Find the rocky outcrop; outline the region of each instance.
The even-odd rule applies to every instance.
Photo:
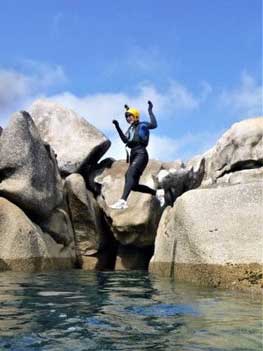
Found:
[[[96,164],[97,162],[108,149],[110,146],[110,141],[98,130],[83,118],[79,117],[74,111],[67,109],[56,103],[46,100],[37,100],[30,108],[31,114],[43,140],[49,144],[56,152],[58,164],[61,173],[67,175],[73,173],[80,173],[89,164]]]
[[[100,205],[105,213],[107,219],[116,240],[123,245],[132,245],[138,247],[143,247],[153,245],[155,238],[157,227],[161,213],[160,205],[157,199],[151,195],[133,192],[130,195],[128,201],[128,209],[122,210],[115,210],[108,207],[121,197],[124,185],[125,172],[126,172],[128,166],[125,161],[115,161],[110,168],[106,168],[100,175],[95,178],[95,181],[101,185],[101,195],[98,199]],[[140,184],[145,184],[153,188],[156,187],[152,175],[157,175],[161,168],[161,162],[157,161],[150,161],[140,180]]]
[[[111,210],[110,205],[120,198],[124,185],[125,173],[128,166],[126,162],[107,159],[97,162],[111,144],[104,135],[74,113],[52,102],[38,101],[32,107],[33,120],[26,111],[14,114],[8,126],[1,132],[0,142],[0,270],[40,271],[54,269],[65,269],[74,267],[76,263],[83,269],[92,270],[115,269],[147,269],[149,261],[154,251],[150,266],[151,271],[204,285],[226,287],[254,287],[258,289],[263,286],[262,273],[263,259],[261,249],[262,245],[263,151],[262,139],[263,133],[263,119],[257,118],[237,123],[219,139],[214,148],[188,162],[186,166],[180,161],[165,163],[151,160],[139,182],[154,188],[164,188],[167,206],[164,211],[155,197],[146,194],[131,192],[128,201],[128,210]],[[62,181],[58,169],[67,178]]]
[[[0,198],[0,270],[9,270],[29,272],[65,269],[69,269],[74,267],[75,259],[75,252],[73,244],[66,246],[58,244],[53,240],[51,236],[43,232],[40,227],[36,225],[15,205],[3,198]]]
[[[192,160],[188,163],[187,168],[191,165],[196,165],[205,157],[205,178],[199,189],[189,191],[178,198],[173,207],[167,207],[163,214],[159,225],[156,239],[154,255],[150,264],[150,270],[167,276],[174,276],[179,280],[191,281],[203,285],[246,289],[251,288],[258,292],[263,286],[262,274],[263,260],[262,252],[263,236],[263,214],[262,201],[263,197],[262,164],[263,153],[262,142],[262,129],[263,117],[240,122],[235,125],[220,138],[216,146],[203,155]]]
[[[213,189],[198,189],[187,193],[180,197],[174,207],[166,209],[159,227],[164,226],[162,232],[170,233],[174,232],[176,244],[176,262],[182,263],[186,262],[195,263],[213,263],[224,264],[228,262],[234,263],[257,262],[261,263],[263,260],[261,249],[263,224],[262,209],[262,189],[263,181],[258,183],[238,185]],[[182,239],[186,236],[187,240]],[[169,237],[173,240],[172,236]]]
[[[204,180],[202,185],[207,186],[224,182],[228,182],[230,174],[241,172],[250,169],[257,169],[263,167],[263,117],[259,117],[257,118],[244,120],[233,125],[230,129],[226,131],[213,148],[202,157],[206,157],[206,168]],[[258,180],[261,176],[260,174]]]
[[[69,208],[73,227],[75,236],[76,246],[76,250],[79,266],[86,270],[95,269],[113,269],[116,257],[116,243],[104,219],[103,213],[93,195],[86,187],[83,177],[79,174],[72,174],[66,178],[65,187],[67,188]]]
[[[211,285],[221,286],[238,284],[243,275],[236,277],[235,266],[240,270],[243,265],[244,272],[248,269],[248,265],[260,268],[263,263],[262,249],[263,241],[263,235],[262,196],[263,182],[259,182],[212,189],[199,189],[188,192],[179,198],[173,208],[167,208],[164,213],[158,229],[154,255],[151,262],[151,271],[161,272],[165,275],[175,275],[179,279],[183,279]],[[233,271],[227,274],[226,270]],[[210,271],[210,274],[204,273]]]
[[[13,115],[7,127],[4,129],[0,139],[0,195],[10,200],[32,217],[36,218],[36,221],[49,217],[54,209],[60,205],[63,199],[63,185],[59,174],[55,157],[53,152],[49,145],[44,144],[34,123],[30,115],[26,112],[18,112]]]

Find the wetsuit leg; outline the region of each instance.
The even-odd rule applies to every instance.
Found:
[[[130,165],[125,175],[125,184],[123,194],[121,198],[125,200],[127,200],[128,197],[131,191],[133,186],[136,181],[135,176],[135,169],[132,167]]]
[[[150,194],[154,196],[156,195],[156,190],[153,189],[145,185],[137,184],[136,186],[132,187],[132,190],[137,192],[146,193]]]
[[[150,194],[155,195],[156,191],[144,185],[137,184],[139,183],[139,181],[140,177],[148,163],[148,155],[147,151],[142,153],[138,153],[131,155],[131,162],[125,176],[125,184],[124,191],[122,197],[122,199],[127,200],[128,197],[131,191],[131,190]]]

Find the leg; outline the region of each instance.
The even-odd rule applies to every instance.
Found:
[[[134,167],[130,166],[129,167],[125,175],[125,184],[123,193],[121,199],[125,200],[126,201],[130,193],[136,182],[135,175],[135,171]]]
[[[156,190],[153,189],[145,185],[138,184],[132,187],[133,192],[134,191],[140,192],[142,193],[146,193],[150,194],[154,196],[156,195]]]
[[[140,177],[148,163],[148,155],[147,151],[146,151],[142,153],[138,153],[134,155],[131,155],[131,162],[125,176],[125,185],[122,197],[121,198],[126,201],[131,191],[132,190],[137,189]],[[148,188],[147,191],[148,193]]]

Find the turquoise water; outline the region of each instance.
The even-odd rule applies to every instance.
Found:
[[[100,273],[77,271],[37,274],[28,274],[5,272],[0,274],[0,350],[57,350],[138,350],[193,351],[262,350],[262,311],[260,302],[247,295],[231,291],[202,289],[188,285],[176,284],[173,280],[159,278],[144,272],[106,272]]]

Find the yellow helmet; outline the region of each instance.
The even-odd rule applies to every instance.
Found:
[[[137,109],[133,108],[129,108],[126,112],[125,114],[132,114],[135,120],[139,120],[140,114],[140,113]]]

